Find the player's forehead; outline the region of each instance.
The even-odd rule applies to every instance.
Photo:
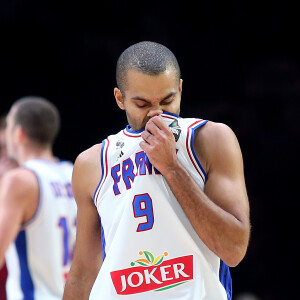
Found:
[[[136,93],[151,94],[155,93],[156,94],[163,94],[171,90],[177,89],[179,85],[179,81],[173,69],[170,68],[163,72],[157,75],[150,75],[139,71],[133,70],[128,70],[126,78],[127,80],[126,89],[126,93],[134,94]]]
[[[133,84],[137,81],[142,81],[154,79],[159,78],[164,78],[165,80],[172,81],[177,79],[177,75],[175,69],[171,67],[169,67],[164,71],[154,75],[149,72],[149,73],[134,69],[128,69],[126,73],[126,80],[128,84],[129,82],[132,84]]]

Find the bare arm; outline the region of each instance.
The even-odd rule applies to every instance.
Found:
[[[36,177],[31,171],[24,169],[20,169],[18,168],[5,173],[1,179],[0,184],[0,266],[3,265],[5,253],[9,246],[15,239],[21,227],[21,225],[34,216],[38,203],[38,183]]]
[[[75,163],[73,172],[72,183],[74,195],[77,205],[77,226],[76,239],[75,254],[71,269],[68,275],[64,292],[63,300],[79,299],[84,300],[89,298],[89,295],[102,263],[101,232],[101,227],[98,213],[93,201],[93,194],[101,178],[100,157],[100,153],[101,145],[97,145],[78,155]]]
[[[145,139],[150,131],[154,135],[145,142],[141,142],[141,146],[146,152],[153,165],[163,174],[175,196],[185,212],[195,230],[204,243],[229,266],[236,266],[245,255],[248,243],[250,229],[248,200],[244,181],[242,155],[236,137],[227,126],[210,122],[198,131],[195,136],[194,147],[197,155],[204,163],[208,176],[204,193],[178,160],[175,153],[175,142],[171,132],[162,119],[155,117],[146,124],[146,131],[142,135]]]

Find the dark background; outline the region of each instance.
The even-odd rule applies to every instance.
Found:
[[[126,2],[118,1],[86,1],[82,2],[18,0],[0,0],[0,113],[6,113],[13,102],[20,97],[28,95],[39,95],[47,98],[56,104],[62,115],[62,129],[55,146],[55,155],[73,161],[80,152],[126,126],[125,114],[116,107],[113,94],[116,61],[121,52],[131,44],[144,40],[151,40],[164,44],[174,52],[180,64],[184,82],[181,117],[199,117],[228,124],[237,135],[244,155],[245,174],[251,209],[252,235],[247,255],[237,268],[232,268],[234,299],[242,293],[251,292],[261,299],[297,299],[299,240],[299,227],[298,223],[299,197],[296,191],[299,167],[297,142],[299,135],[300,61],[299,30],[300,24],[298,10],[288,2],[244,1],[206,1],[191,2],[157,1]]]

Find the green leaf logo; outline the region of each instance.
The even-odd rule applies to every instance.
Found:
[[[164,252],[164,254],[160,255],[155,258],[154,257],[152,253],[148,251],[140,251],[139,254],[145,256],[145,258],[141,258],[130,263],[131,266],[133,266],[136,264],[138,264],[144,266],[160,265],[168,254],[167,252]]]
[[[154,260],[154,256],[149,252],[148,251],[144,251],[144,253],[148,261],[152,264],[153,260]]]

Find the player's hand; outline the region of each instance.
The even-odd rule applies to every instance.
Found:
[[[151,163],[162,175],[172,169],[176,163],[178,163],[176,152],[176,145],[175,140],[173,134],[170,129],[166,124],[161,116],[155,116],[148,121],[145,127],[145,131],[141,135],[144,141],[140,142],[140,147],[145,151]]]

